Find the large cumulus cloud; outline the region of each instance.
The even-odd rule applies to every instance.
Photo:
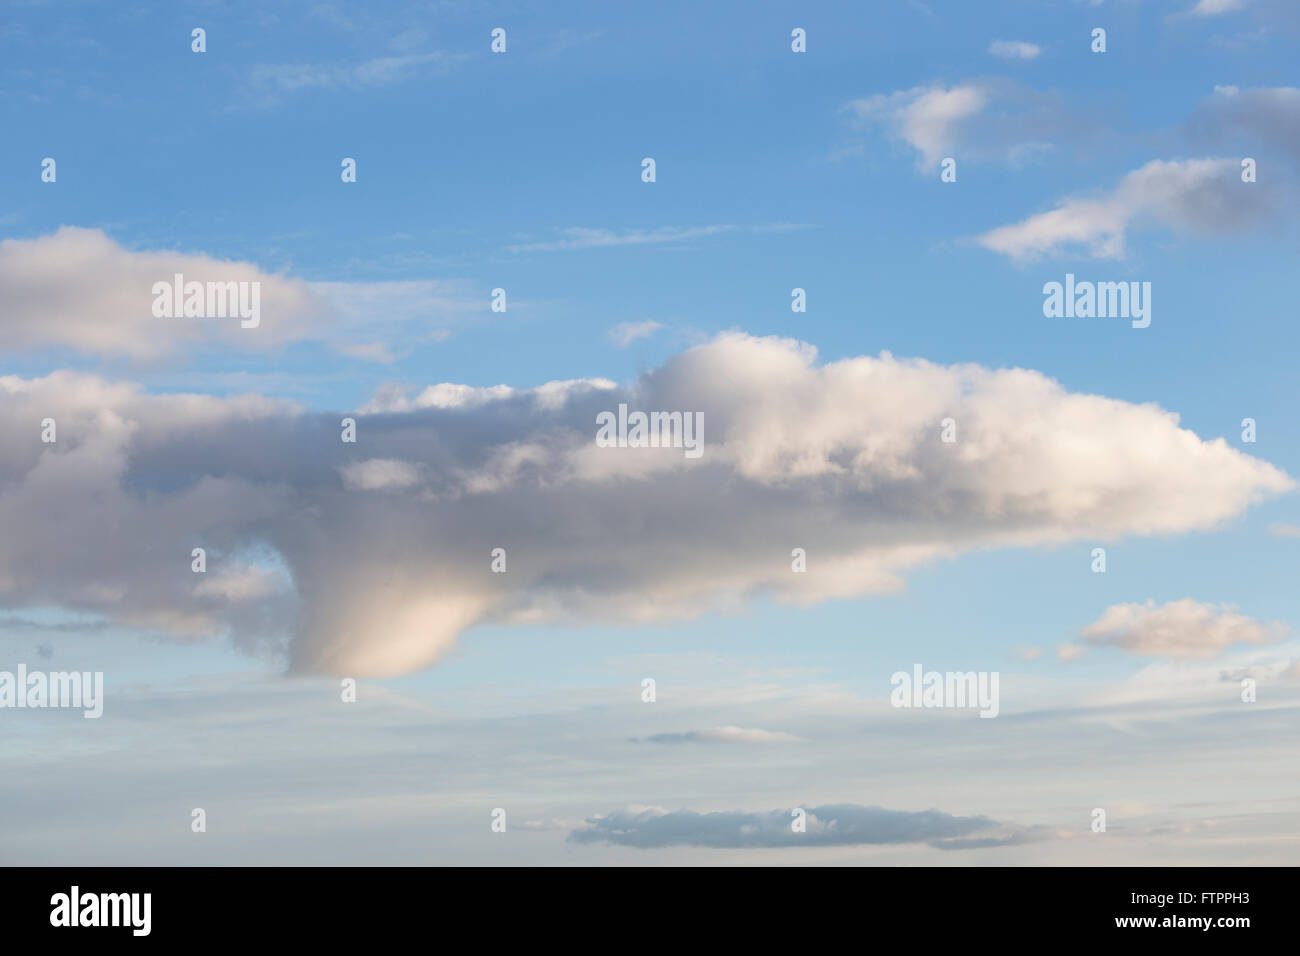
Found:
[[[292,669],[359,676],[392,675],[428,666],[476,622],[649,621],[737,606],[760,592],[801,602],[895,590],[912,566],[973,549],[1192,531],[1215,526],[1293,482],[1273,466],[1179,427],[1177,416],[1159,408],[1069,392],[1039,373],[897,359],[887,354],[820,364],[811,345],[730,333],[672,358],[627,387],[594,378],[527,389],[438,386],[413,395],[387,389],[357,415],[357,443],[340,442],[340,413],[313,413],[270,399],[147,394],[133,386],[64,371],[41,379],[0,378],[0,524],[0,601],[9,606],[63,605],[184,638],[229,634],[242,645],[284,655]],[[640,409],[703,413],[704,455],[688,460],[681,449],[597,448],[596,415],[621,403]],[[208,574],[191,573],[190,551],[209,548]],[[40,442],[40,421],[57,419],[58,443]],[[507,573],[491,573],[490,552],[506,549]],[[793,548],[807,550],[808,572],[791,572]],[[940,441],[940,421],[955,418],[957,442]]]

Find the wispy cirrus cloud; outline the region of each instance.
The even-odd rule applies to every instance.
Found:
[[[508,251],[516,253],[566,251],[610,247],[677,243],[734,232],[740,228],[734,225],[708,225],[691,227],[678,227],[668,226],[651,229],[633,229],[617,230],[604,228],[570,227],[559,231],[560,238],[515,244],[506,247]]]
[[[633,342],[650,337],[663,328],[662,323],[652,320],[638,322],[630,322],[620,323],[612,328],[608,334],[610,341],[621,348],[626,348]]]
[[[620,229],[581,227],[570,227],[558,230],[556,238],[515,243],[506,247],[506,251],[516,253],[568,251],[612,247],[673,244],[727,234],[744,233],[757,235],[778,234],[812,228],[808,223],[775,222],[746,226],[723,224],[684,227],[666,226],[649,229],[640,228]]]
[[[309,90],[340,91],[357,91],[374,89],[410,81],[419,77],[444,75],[457,65],[468,59],[468,55],[437,51],[384,56],[353,63],[257,64],[250,67],[243,94],[249,102],[262,107],[275,105],[288,96]]]
[[[1041,49],[1037,44],[1021,41],[996,40],[990,43],[988,51],[991,55],[1008,60],[1031,60],[1036,58],[1041,54]]]

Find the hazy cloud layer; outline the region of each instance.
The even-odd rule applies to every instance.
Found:
[[[843,804],[806,808],[806,832],[793,831],[793,810],[775,810],[764,813],[733,811],[703,813],[687,810],[670,812],[657,808],[623,811],[589,819],[585,828],[574,830],[569,839],[581,843],[604,843],[646,848],[689,846],[733,849],[814,846],[924,843],[938,849],[953,850],[1018,844],[1051,837],[1050,828],[1030,828],[1003,824],[984,816],[960,817],[934,810],[914,812],[889,810],[878,807]]]
[[[309,413],[281,400],[146,394],[134,386],[64,371],[40,379],[0,378],[0,438],[9,452],[0,464],[0,602],[9,607],[64,606],[189,639],[228,634],[243,646],[284,653],[294,669],[357,676],[399,674],[431,665],[461,631],[477,623],[640,622],[735,608],[761,593],[798,603],[892,591],[917,564],[968,550],[1208,529],[1294,484],[1282,471],[1216,440],[1203,441],[1159,407],[1071,393],[1039,373],[896,359],[887,353],[818,365],[813,347],[791,340],[730,334],[680,354],[625,388],[595,379],[522,389],[438,385],[411,400],[396,389],[357,419],[357,443],[340,442],[342,413]],[[596,447],[596,416],[624,402],[636,409],[703,413],[703,456],[690,460],[681,450]],[[208,548],[207,576],[190,571],[194,547]],[[507,574],[490,572],[492,549],[507,551]],[[792,549],[807,550],[807,573],[791,572]],[[957,442],[939,440],[945,416],[957,422]],[[57,443],[40,441],[45,418],[57,421]]]
[[[1246,0],[1200,0],[1187,12],[1191,15],[1198,17],[1212,17],[1238,11],[1244,9],[1246,5]]]
[[[375,57],[355,63],[303,63],[257,64],[250,69],[244,94],[248,101],[263,107],[273,106],[289,95],[310,90],[333,92],[367,90],[408,82],[419,78],[444,75],[457,65],[468,59],[467,55],[436,51]]]
[[[675,733],[662,733],[649,736],[646,740],[651,743],[668,744],[701,742],[708,743],[780,744],[802,742],[802,738],[785,732],[771,731],[758,728],[745,728],[730,725],[703,730]]]
[[[1041,52],[1041,48],[1036,44],[1020,41],[995,40],[989,46],[989,53],[1002,59],[1017,60],[1031,60],[1037,58]]]
[[[1254,152],[1257,147],[1280,150],[1293,164],[1300,165],[1300,87],[1261,87],[1241,89],[1235,86],[1216,86],[1212,95],[1203,102],[1188,122],[1188,130],[1202,142],[1235,143]],[[1269,152],[1254,156],[1265,169],[1260,178],[1277,176],[1278,170],[1269,161]]]

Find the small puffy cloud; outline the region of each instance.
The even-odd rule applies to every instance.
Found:
[[[1074,114],[1069,121],[1059,94],[1028,89],[1008,81],[994,80],[919,87],[857,99],[843,107],[857,126],[878,128],[917,152],[917,169],[930,169],[941,159],[950,156],[964,160],[995,161],[1016,166],[1028,158],[1052,149],[1055,143],[1085,136],[1095,121]],[[840,153],[860,153],[862,148],[860,143],[842,149]]]
[[[1282,537],[1300,537],[1300,525],[1278,523],[1270,526],[1268,532],[1272,535]]]
[[[953,151],[961,139],[963,127],[983,110],[989,101],[989,94],[983,87],[972,84],[949,87],[918,87],[889,94],[880,94],[851,102],[847,108],[859,119],[877,122],[918,151],[920,165],[931,166]]]
[[[1287,639],[1288,631],[1279,623],[1266,624],[1238,613],[1233,606],[1201,603],[1189,598],[1157,605],[1152,601],[1115,605],[1108,608],[1098,620],[1081,632],[1084,641],[1091,645],[1120,647],[1135,654],[1184,658],[1211,658],[1233,645],[1275,643]]]
[[[631,809],[588,819],[584,828],[574,830],[568,839],[578,843],[602,843],[643,848],[690,846],[729,849],[881,845],[923,843],[937,849],[954,850],[1014,845],[1052,838],[1051,829],[1004,824],[984,816],[960,817],[934,810],[918,811],[895,811],[872,806],[843,804],[806,808],[806,832],[794,832],[792,809],[763,812],[724,811],[703,813],[689,810]]]
[[[1010,225],[998,227],[977,237],[978,244],[1018,261],[1030,261],[1047,255],[1076,251],[1097,258],[1121,258],[1125,253],[1126,234],[1133,225],[1153,223],[1180,233],[1204,235],[1241,232],[1265,218],[1269,207],[1264,191],[1240,181],[1240,160],[1214,158],[1189,160],[1153,161],[1126,175],[1114,191],[1096,198],[1071,198],[1061,201],[1056,208]]]
[[[1030,42],[1018,41],[996,40],[991,43],[988,49],[988,53],[1003,59],[1033,60],[1040,55],[1041,51],[1039,46]]]

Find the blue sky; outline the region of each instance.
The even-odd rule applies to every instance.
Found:
[[[819,366],[884,353],[950,367],[1034,370],[1072,393],[1126,402],[1123,416],[1078,426],[1115,496],[1166,487],[1150,534],[1137,516],[1054,517],[1023,547],[1004,537],[1040,521],[1039,505],[946,552],[889,564],[902,585],[794,601],[757,575],[736,601],[660,600],[671,619],[644,619],[628,586],[599,609],[573,597],[474,619],[434,661],[365,676],[361,719],[340,732],[335,672],[283,677],[286,641],[311,646],[290,594],[276,597],[273,635],[234,611],[215,639],[141,621],[92,590],[100,581],[66,555],[102,545],[92,527],[13,556],[0,582],[0,664],[105,670],[111,697],[93,730],[38,713],[0,765],[68,773],[87,750],[123,780],[102,803],[103,835],[73,801],[50,808],[12,781],[7,794],[38,821],[14,861],[34,863],[54,839],[57,862],[120,862],[130,839],[148,862],[317,862],[320,834],[334,834],[342,859],[416,863],[400,834],[415,826],[451,862],[1243,862],[1294,846],[1299,799],[1269,736],[1296,729],[1297,497],[1241,463],[1241,454],[1300,476],[1295,378],[1294,214],[1300,175],[1300,100],[1294,70],[1300,15],[1281,1],[1041,3],[561,4],[11,4],[0,27],[5,144],[0,153],[0,289],[17,306],[0,374],[35,381],[60,370],[141,389],[139,403],[85,387],[88,401],[164,443],[191,407],[147,399],[186,394],[293,402],[303,420],[323,422],[441,382],[524,390],[563,380],[606,380],[633,395],[669,394],[699,348],[722,370],[750,353],[723,334],[808,342]],[[629,806],[761,813],[803,801],[980,815],[1032,829],[991,849],[953,851],[882,840],[883,849],[635,849],[565,840],[587,817]],[[275,339],[173,332],[41,296],[151,268],[167,261],[238,263],[309,304]],[[265,467],[293,487],[316,465],[285,459],[199,410],[181,449],[123,444],[125,522],[175,519],[141,489],[163,492],[192,466],[215,480]],[[1070,660],[1057,653],[1113,606],[1186,600],[1279,632],[1199,653],[1161,651],[1135,626],[1130,651],[1099,645]],[[944,670],[1002,671],[1005,717],[952,730],[926,714],[903,730],[887,704],[890,674],[918,662]],[[1065,277],[1152,283],[1152,321],[1044,318],[1042,285]],[[350,538],[332,525],[279,527],[292,490],[240,539],[293,540],[273,562],[301,587],[317,561],[304,539],[347,550]],[[1126,433],[1131,405],[1170,410],[1208,447],[1145,473],[1134,464],[1164,432]],[[1007,776],[955,797],[943,772],[913,757],[885,769],[886,753],[945,748],[946,733],[966,742],[961,769]],[[791,733],[803,744],[628,744],[628,740],[725,725]],[[126,796],[133,773],[174,797],[177,833],[156,834]],[[1087,812],[1108,799],[1134,822],[1114,856],[1087,845]],[[1210,783],[1192,764],[1201,743],[1225,766],[1277,768],[1249,792]],[[535,427],[522,411],[490,403],[446,432]],[[1225,672],[1273,681],[1251,731]],[[491,846],[486,813],[498,805],[547,824]],[[365,785],[328,783],[329,739],[368,770]],[[191,746],[172,771],[159,766],[158,722],[170,718]],[[190,806],[225,805],[225,827],[188,841]],[[540,543],[565,537],[562,514],[528,509],[515,497]],[[393,405],[379,416],[391,461],[413,439]],[[1096,724],[1105,728],[1109,758],[1060,746]],[[397,739],[425,738],[436,779],[420,777]],[[36,589],[12,584],[32,555],[59,580]],[[636,695],[649,672],[668,674],[651,721]],[[658,513],[634,505],[607,536],[634,536]],[[1134,779],[1152,740],[1181,761]],[[1010,442],[1037,408],[997,404]],[[302,745],[269,779],[279,725]],[[993,230],[1021,225],[1014,254],[994,249]],[[1206,819],[1232,831],[1228,844],[1195,839]],[[1032,56],[995,56],[995,41],[1031,43]],[[1069,456],[1076,418],[1050,425]],[[940,182],[938,157],[957,159],[957,182]],[[1235,177],[1241,157],[1258,161],[1257,183]],[[1089,572],[1094,546],[1108,549],[1107,573]],[[340,182],[342,158],[356,158],[357,183]],[[507,30],[507,52],[489,51],[492,28]],[[41,182],[42,158],[57,159],[57,182]],[[790,311],[792,288],[807,290],[807,312]],[[206,29],[206,53],[190,52],[192,28]],[[1255,748],[1218,754],[1241,731]],[[807,53],[791,52],[793,28],[807,30]],[[1093,28],[1107,30],[1107,52],[1090,51]],[[656,182],[641,181],[641,158],[655,158]],[[496,287],[507,291],[506,313],[488,308]],[[1039,217],[1063,209],[1073,233]],[[1257,442],[1240,440],[1245,417],[1257,422]],[[646,593],[660,567],[647,547]],[[769,398],[788,380],[774,363]],[[228,717],[208,734],[209,706]],[[280,819],[294,799],[313,809]]]

